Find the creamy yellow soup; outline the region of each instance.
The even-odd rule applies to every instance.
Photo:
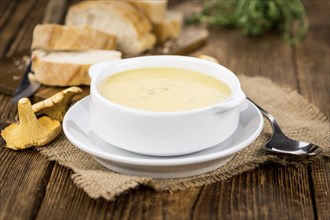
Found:
[[[98,89],[101,94],[112,102],[128,107],[149,111],[160,112],[167,112],[180,111],[200,108],[221,102],[232,94],[231,89],[223,82],[210,76],[197,72],[185,69],[173,68],[154,67],[152,68],[144,68],[125,71],[108,77],[101,82]]]

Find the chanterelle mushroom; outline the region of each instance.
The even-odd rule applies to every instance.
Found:
[[[78,94],[82,93],[82,90],[78,87],[71,87],[69,88],[64,90],[40,102],[36,103],[32,105],[33,112],[37,113],[41,113],[45,114],[51,118],[59,121],[63,121],[64,115],[68,108],[68,104],[71,102],[73,97]]]
[[[61,129],[61,125],[59,121],[53,120],[46,116],[44,116],[38,119],[37,118],[32,110],[31,101],[27,98],[23,98],[18,101],[18,107],[19,123],[15,123],[10,125],[4,129],[1,133],[1,135],[6,142],[6,147],[16,150],[20,150],[28,148],[34,146],[42,146],[52,141],[60,133]]]

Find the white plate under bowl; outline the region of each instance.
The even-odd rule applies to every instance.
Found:
[[[128,175],[145,176],[157,178],[179,178],[197,175],[214,170],[222,166],[226,163],[239,151],[243,149],[253,142],[259,135],[263,126],[263,119],[260,112],[249,100],[247,109],[240,113],[239,126],[232,136],[225,141],[211,148],[192,154],[178,156],[164,157],[149,156],[130,152],[119,148],[105,142],[96,135],[91,129],[89,111],[89,105],[90,97],[88,96],[74,104],[68,111],[65,116],[63,122],[63,129],[66,136],[73,145],[85,152],[93,155],[98,162],[105,167],[111,170]]]

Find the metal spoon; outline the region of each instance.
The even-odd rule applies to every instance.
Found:
[[[314,144],[295,140],[289,138],[283,133],[275,119],[272,115],[252,101],[251,99],[247,98],[249,101],[253,103],[268,120],[269,121],[271,125],[273,130],[273,134],[268,142],[264,147],[267,151],[295,155],[304,155],[313,156],[319,154],[322,150],[320,147]]]

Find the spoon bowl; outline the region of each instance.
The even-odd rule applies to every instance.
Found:
[[[272,127],[273,131],[273,133],[270,139],[264,147],[267,151],[285,154],[298,155],[302,155],[313,156],[318,154],[323,151],[320,147],[312,143],[303,142],[303,141],[294,140],[289,138],[283,133],[274,117],[268,112],[248,98],[248,100],[252,102],[260,111],[266,118],[270,123]]]

